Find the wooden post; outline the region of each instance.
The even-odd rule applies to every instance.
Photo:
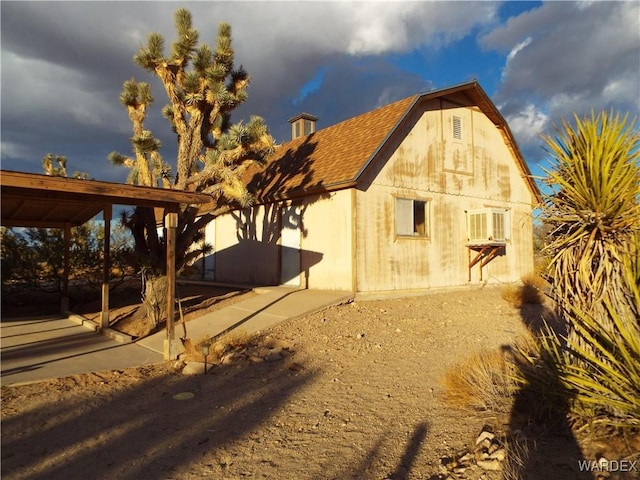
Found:
[[[177,353],[175,343],[175,285],[176,279],[175,258],[176,231],[178,224],[178,214],[174,212],[169,212],[165,217],[166,241],[166,258],[167,304],[166,309],[167,319],[166,323],[167,337],[165,341],[164,356],[164,360],[173,360],[177,359]]]
[[[109,281],[111,264],[110,263],[110,227],[112,216],[112,205],[105,205],[103,210],[104,228],[103,257],[103,270],[102,293],[102,306],[100,326],[101,330],[109,327]]]
[[[70,266],[70,254],[71,232],[71,224],[65,224],[64,231],[64,247],[63,270],[63,282],[62,289],[61,308],[61,312],[67,312],[69,309],[69,288]]]

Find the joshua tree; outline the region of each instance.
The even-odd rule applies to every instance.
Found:
[[[68,173],[66,168],[67,164],[67,157],[59,155],[48,154],[42,158],[42,166],[45,174],[51,176],[68,177]],[[85,172],[74,171],[73,178],[82,179],[88,179],[88,174]]]
[[[251,164],[262,164],[274,147],[274,142],[262,118],[253,115],[247,123],[231,124],[231,112],[247,99],[246,91],[250,78],[242,66],[235,68],[230,25],[223,23],[219,24],[215,50],[204,44],[197,46],[199,33],[192,26],[192,17],[189,11],[181,8],[174,13],[177,36],[169,56],[165,56],[163,37],[157,33],[149,34],[146,46],[142,46],[134,58],[135,63],[159,78],[169,99],[162,112],[177,137],[177,155],[174,174],[170,165],[163,160],[159,152],[161,144],[144,125],[147,112],[153,101],[150,85],[133,79],[125,81],[119,100],[126,108],[133,127],[132,143],[135,156],[128,157],[113,151],[109,156],[110,162],[130,168],[128,182],[141,185],[203,192],[212,195],[213,207],[204,214],[193,207],[183,207],[179,213],[176,243],[176,267],[178,271],[203,251],[190,251],[190,246],[202,238],[201,231],[217,214],[233,205],[248,206],[252,200],[242,180],[242,175]],[[145,303],[154,325],[160,321],[164,301],[161,296],[165,291],[165,241],[157,233],[156,218],[152,209],[139,207],[123,215],[123,222],[131,231],[135,240],[137,256],[145,284]]]

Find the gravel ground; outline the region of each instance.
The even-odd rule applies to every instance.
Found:
[[[540,305],[517,309],[505,303],[497,287],[463,289],[407,298],[357,302],[332,308],[278,326],[262,334],[271,344],[285,349],[281,359],[270,361],[238,361],[214,367],[208,375],[183,375],[179,364],[165,364],[122,371],[96,373],[15,387],[2,387],[2,479],[226,479],[249,478],[282,479],[443,479],[441,461],[472,444],[486,423],[498,430],[510,423],[510,419],[464,413],[443,402],[442,374],[480,349],[497,350],[527,332],[526,320],[540,315]],[[534,479],[594,478],[577,474],[576,450],[565,437],[539,442],[548,459],[535,454],[521,468],[523,477]],[[502,473],[470,471],[457,478],[502,479]]]

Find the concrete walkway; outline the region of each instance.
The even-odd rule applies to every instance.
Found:
[[[191,320],[186,323],[187,335],[193,344],[222,334],[228,331],[237,330],[252,333],[265,330],[281,322],[310,314],[331,306],[347,302],[355,298],[352,292],[302,289],[280,286],[255,288],[257,295],[251,298]],[[138,341],[137,343],[157,353],[163,354],[166,331],[163,330]],[[179,338],[183,336],[182,324],[177,324],[175,330],[176,340],[176,347],[179,354],[185,352]]]
[[[0,325],[1,384],[8,385],[27,383],[85,373],[120,369],[162,362],[166,331],[162,330],[150,336],[133,343],[121,343],[96,332],[94,324],[76,315],[69,317],[54,317],[3,319]],[[277,286],[254,289],[258,295],[187,322],[187,334],[194,344],[235,329],[251,333],[264,330],[286,320],[303,316],[353,299],[352,292],[335,291],[305,290]],[[183,335],[182,326],[178,324],[176,328],[176,345],[179,354],[184,351],[179,338]]]
[[[123,344],[96,332],[95,325],[61,316],[48,317],[3,319],[0,325],[1,385],[10,385],[28,383],[86,373],[121,369],[162,362],[163,356],[133,343]]]

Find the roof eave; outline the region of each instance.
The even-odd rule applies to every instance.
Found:
[[[264,197],[259,197],[256,202],[257,205],[263,205],[269,203],[288,201],[312,195],[320,195],[350,188],[355,188],[358,183],[354,180],[347,180],[308,189],[302,189],[296,192],[289,192],[279,195],[272,195]]]

